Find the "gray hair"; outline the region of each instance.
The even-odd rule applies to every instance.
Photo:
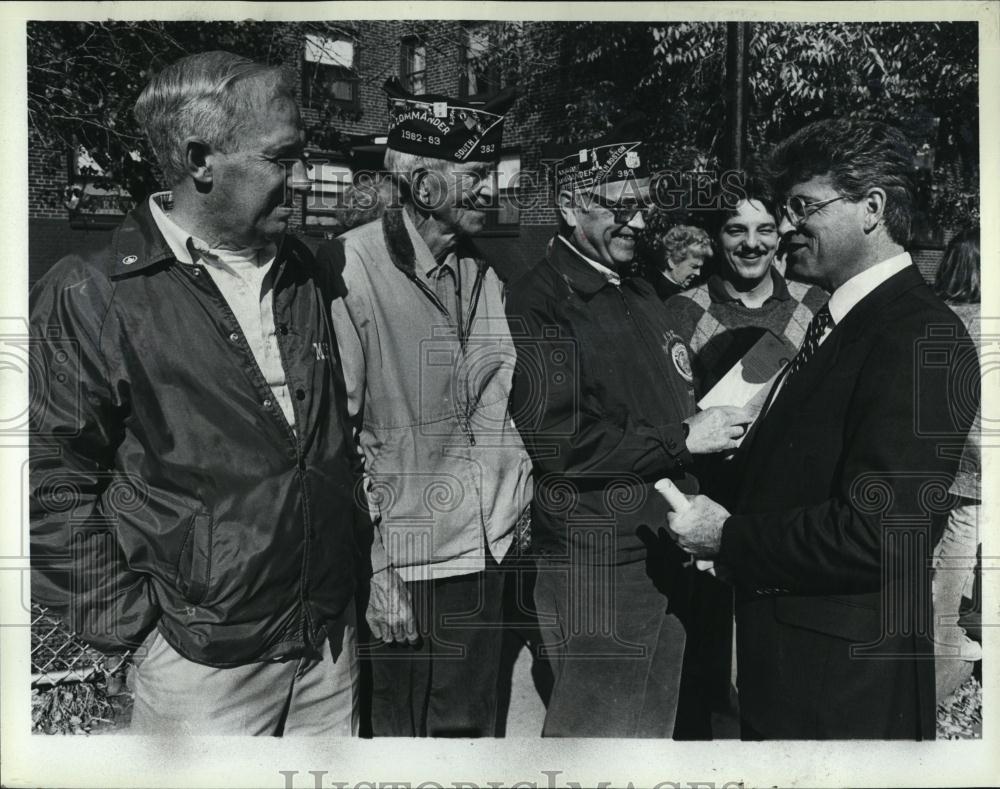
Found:
[[[387,148],[384,160],[384,166],[392,189],[391,194],[400,204],[411,203],[413,199],[410,190],[414,173],[421,170],[427,172],[434,178],[439,178],[446,182],[451,172],[453,163],[448,160],[428,157]]]
[[[134,114],[150,142],[169,185],[173,186],[182,181],[186,173],[185,140],[196,136],[224,153],[239,149],[238,132],[275,93],[294,97],[294,91],[285,72],[281,68],[265,65],[225,51],[214,51],[187,56],[171,64],[155,75],[143,90],[134,107]]]

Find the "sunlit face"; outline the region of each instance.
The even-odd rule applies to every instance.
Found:
[[[718,240],[725,266],[725,275],[729,278],[755,284],[761,281],[768,273],[775,256],[779,239],[775,217],[762,203],[754,199],[745,199],[737,205],[734,213],[728,217],[719,231]]]
[[[309,189],[303,160],[305,136],[297,106],[292,97],[276,92],[271,99],[262,105],[254,117],[248,118],[239,133],[239,146],[232,152],[213,151],[211,156],[212,174],[211,197],[206,203],[217,246],[259,247],[281,236],[286,230],[293,211],[293,199],[296,192]]]
[[[648,202],[649,178],[633,182],[618,181],[601,185],[596,192],[596,200],[588,200],[586,195],[577,194],[573,196],[575,205],[562,213],[573,227],[572,241],[582,254],[614,270],[629,266],[634,259],[637,236],[646,227],[642,210],[638,211],[626,221],[618,221],[615,209],[609,206],[634,206]]]
[[[487,211],[493,204],[494,190],[493,164],[482,162],[449,164],[442,169],[426,173],[420,181],[421,200],[426,208],[450,231],[457,235],[468,236],[476,235],[486,227]]]
[[[699,275],[705,263],[712,255],[710,248],[700,245],[691,245],[685,251],[685,256],[678,262],[673,262],[667,255],[666,262],[670,277],[674,282],[684,288],[691,286]]]
[[[795,279],[820,285],[830,292],[840,285],[852,268],[865,254],[864,208],[861,203],[843,199],[828,204],[810,214],[804,223],[796,229],[783,213],[778,228],[786,254],[786,273]],[[800,196],[809,204],[841,196],[828,175],[821,175],[793,185],[788,191],[787,196]]]

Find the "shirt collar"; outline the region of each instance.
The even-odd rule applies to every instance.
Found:
[[[830,312],[836,324],[841,323],[844,317],[866,296],[888,279],[913,264],[908,252],[903,252],[868,268],[849,279],[833,292],[828,303]]]
[[[621,277],[618,273],[582,254],[574,245],[561,235],[556,237],[578,257],[592,267],[601,274],[608,283],[616,287],[620,287],[621,283]]]
[[[190,239],[200,245],[207,248],[207,244],[197,239],[187,232],[171,219],[168,213],[172,207],[173,200],[171,191],[157,192],[149,197],[150,212],[153,219],[168,245],[175,259],[179,262],[190,265],[194,262],[188,243]]]
[[[202,251],[210,252],[210,246],[201,239],[190,234],[174,221],[169,214],[173,204],[172,191],[154,193],[149,199],[150,211],[153,219],[176,260],[181,263],[191,265],[195,262],[195,255]],[[260,261],[272,261],[276,255],[276,246],[269,245],[261,251]],[[207,263],[216,263],[210,254],[206,256],[198,254]]]
[[[428,277],[437,272],[440,266],[450,259],[450,254],[445,254],[441,261],[436,260],[415,225],[407,210],[404,208],[400,210],[404,225],[409,235],[414,253],[414,272],[424,277]]]
[[[725,287],[721,275],[714,273],[708,277],[707,284],[710,296],[715,303],[732,302],[742,302],[741,300],[731,295]],[[787,301],[790,297],[785,278],[772,266],[768,269],[773,283],[773,290],[764,303],[774,299],[780,301]]]

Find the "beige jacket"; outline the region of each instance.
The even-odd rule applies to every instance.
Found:
[[[515,355],[505,316],[500,281],[471,244],[460,247],[466,308],[464,349],[445,309],[423,275],[437,264],[405,212],[396,209],[322,247],[318,256],[341,272],[342,297],[334,302],[332,311],[352,416],[364,462],[366,491],[376,531],[371,554],[374,573],[391,564],[405,581],[455,576],[484,569],[486,547],[499,562],[511,546],[515,524],[528,507],[532,494],[531,463],[510,417],[508,405]]]

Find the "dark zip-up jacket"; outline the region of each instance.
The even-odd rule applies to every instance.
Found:
[[[297,419],[294,431],[276,402],[233,313],[203,266],[177,263],[145,205],[129,216],[100,253],[64,257],[31,291],[32,378],[31,501],[32,596],[37,602],[57,609],[88,642],[105,650],[136,645],[155,625],[171,645],[189,660],[220,667],[309,654],[321,643],[324,622],[338,615],[352,599],[358,555],[353,503],[353,478],[342,415],[346,412],[336,360],[336,345],[313,257],[301,243],[286,236],[275,260],[273,307],[278,343]]]
[[[604,563],[626,563],[646,558],[650,539],[665,526],[667,508],[652,486],[660,477],[672,477],[685,492],[697,492],[697,481],[684,470],[693,461],[686,448],[682,421],[696,412],[687,346],[671,328],[664,308],[651,285],[640,277],[625,277],[618,288],[556,238],[546,259],[510,285],[506,309],[517,357],[511,402],[514,419],[535,465],[536,489],[532,517],[532,539],[536,552],[552,559]]]

